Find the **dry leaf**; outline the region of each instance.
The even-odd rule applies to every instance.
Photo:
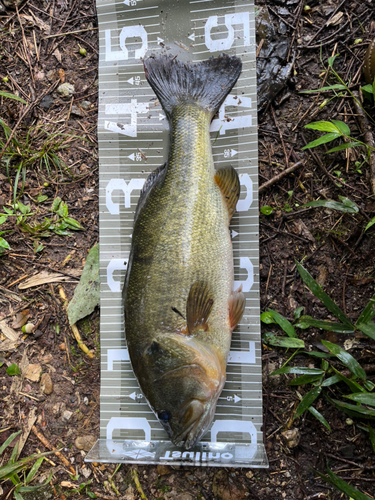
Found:
[[[41,374],[42,372],[42,368],[40,364],[29,364],[24,377],[33,382],[38,382]]]
[[[47,271],[43,271],[28,279],[18,286],[21,289],[25,289],[43,284],[57,282],[64,281],[69,279],[69,277],[62,275],[58,273],[52,273]]]
[[[25,309],[25,310],[18,312],[14,318],[12,323],[12,327],[15,329],[19,329],[26,324],[27,321],[29,317],[29,313],[30,311],[29,309]]]
[[[59,78],[62,84],[63,83],[65,82],[65,72],[61,67],[58,71]]]
[[[16,460],[19,456],[26,442],[32,427],[37,419],[36,414],[36,407],[35,407],[29,412],[27,423],[23,422],[22,425],[23,431],[19,439],[19,443],[18,452],[16,458]]]
[[[61,483],[61,487],[72,488],[78,489],[79,487],[80,486],[69,481],[62,481]]]
[[[53,54],[56,58],[61,65],[62,59],[62,57],[60,51],[56,48],[54,52],[53,53]]]
[[[7,325],[7,323],[3,320],[4,321],[0,321],[0,330],[5,336],[6,337],[13,342],[15,342],[18,340],[20,333],[17,332]]]
[[[294,224],[297,230],[298,230],[298,234],[299,234],[305,238],[315,243],[315,240],[311,233],[303,221],[301,219],[297,221],[294,221]]]
[[[326,26],[332,25],[336,25],[340,23],[341,21],[343,16],[343,12],[339,11],[341,12],[336,13],[326,24]]]
[[[15,348],[20,342],[8,340],[6,340],[0,343],[0,352],[7,352]]]

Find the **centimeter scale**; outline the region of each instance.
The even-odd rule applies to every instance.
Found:
[[[253,0],[97,0],[100,48],[99,81],[99,120],[100,210],[101,352],[100,438],[86,457],[86,461],[161,464],[159,463],[243,467],[267,467],[268,463],[263,444],[260,323],[259,304],[258,208],[257,121],[255,50],[255,17]],[[244,316],[233,334],[227,369],[227,380],[218,402],[212,427],[197,446],[187,451],[174,446],[150,409],[133,374],[126,346],[121,292],[130,248],[134,214],[140,191],[149,173],[167,160],[169,141],[168,123],[155,95],[145,79],[142,59],[153,53],[171,54],[181,60],[195,62],[224,53],[241,57],[243,64],[242,74],[211,125],[213,156],[216,168],[231,164],[237,171],[241,184],[241,195],[230,228],[234,251],[235,290],[241,283],[247,299]]]

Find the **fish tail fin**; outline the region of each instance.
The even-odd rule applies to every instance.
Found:
[[[145,76],[158,98],[167,116],[170,116],[174,107],[184,104],[195,104],[211,112],[212,116],[217,112],[224,100],[235,84],[241,72],[242,63],[239,57],[224,55],[197,63],[185,63],[169,56],[157,56],[147,58],[144,62]]]

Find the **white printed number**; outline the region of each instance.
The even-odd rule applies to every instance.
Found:
[[[205,44],[210,52],[225,50],[227,50],[231,48],[235,40],[235,35],[233,25],[243,25],[243,46],[250,46],[250,29],[249,12],[244,12],[242,13],[226,14],[224,23],[228,31],[227,38],[213,40],[211,37],[211,31],[213,28],[218,26],[218,16],[209,16],[205,25]]]
[[[131,26],[123,27],[120,33],[118,41],[118,45],[122,50],[112,50],[111,30],[105,30],[105,61],[114,61],[127,60],[130,58],[129,51],[134,51],[134,59],[138,59],[142,57],[147,53],[148,43],[147,33],[145,29],[141,24],[136,26]],[[141,47],[131,49],[130,40],[135,38],[141,38]],[[128,40],[129,45],[126,44]]]

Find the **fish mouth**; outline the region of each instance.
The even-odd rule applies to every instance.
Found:
[[[212,400],[204,403],[198,400],[192,400],[183,411],[183,416],[181,420],[181,424],[183,427],[183,431],[176,436],[172,438],[172,443],[179,447],[185,447],[185,449],[190,449],[195,445],[206,432],[212,420],[216,405]]]

